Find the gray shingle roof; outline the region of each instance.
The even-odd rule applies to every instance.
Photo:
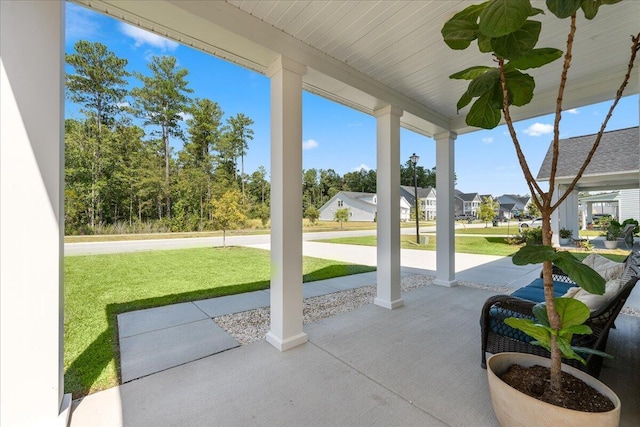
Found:
[[[591,162],[585,171],[585,175],[607,175],[618,172],[638,172],[640,168],[640,143],[638,127],[605,132]],[[596,134],[559,140],[559,156],[556,177],[569,178],[575,176],[588,153],[595,139]],[[550,176],[552,155],[552,145],[550,145],[537,176],[537,181],[548,181]]]

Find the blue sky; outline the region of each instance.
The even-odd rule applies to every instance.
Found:
[[[75,42],[81,39],[103,43],[117,55],[129,61],[128,70],[147,74],[147,63],[153,55],[172,55],[178,59],[178,65],[189,70],[187,78],[195,96],[219,102],[226,118],[242,112],[254,121],[254,140],[250,142],[245,162],[245,172],[250,173],[262,165],[268,170],[270,165],[269,79],[262,75],[107,17],[71,3],[66,3],[66,51],[71,54]],[[376,168],[376,125],[373,117],[309,93],[303,92],[303,168],[334,169],[339,175],[362,168]],[[509,193],[527,194],[528,190],[520,169],[511,140],[504,125],[490,131],[483,130],[459,136],[455,145],[457,188],[464,192],[498,195]],[[536,175],[552,137],[553,116],[543,116],[517,123],[516,128],[531,169]],[[597,132],[610,103],[602,103],[563,113],[560,136],[564,138]],[[435,142],[429,138],[401,129],[401,162],[405,162],[414,152],[420,156],[419,164],[427,168],[435,167]],[[608,126],[609,131],[638,125],[638,96],[629,96],[622,100]],[[67,117],[79,117],[76,106],[66,105]],[[136,78],[130,77],[131,88],[140,85]],[[182,142],[174,141],[174,148],[179,149]]]

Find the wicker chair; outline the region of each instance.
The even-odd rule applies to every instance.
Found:
[[[483,306],[481,318],[482,353],[481,366],[486,369],[486,353],[515,352],[527,353],[550,357],[550,353],[542,347],[530,344],[533,340],[525,334],[505,324],[503,320],[509,317],[519,317],[535,319],[532,312],[533,308],[538,302],[523,299],[507,295],[497,295],[488,299]],[[574,335],[573,344],[579,346],[605,351],[608,336],[616,318],[640,277],[640,268],[638,264],[638,258],[632,254],[625,261],[626,265],[622,278],[624,285],[618,294],[604,306],[592,314],[586,322],[593,330],[593,335]],[[590,354],[583,354],[587,364],[585,365],[576,360],[562,360],[567,364],[587,372],[596,378],[599,376],[603,361],[602,357]],[[553,279],[556,282],[576,285],[564,272],[554,265]]]

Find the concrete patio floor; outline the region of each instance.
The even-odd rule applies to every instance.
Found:
[[[476,288],[427,286],[404,294],[405,307],[389,310],[370,304],[348,313],[337,315],[305,327],[310,342],[282,354],[263,340],[160,372],[87,397],[75,403],[70,426],[183,426],[206,425],[242,426],[248,425],[309,426],[411,425],[430,426],[496,426],[497,422],[492,412],[485,371],[480,366],[478,313],[481,305],[493,292]],[[617,358],[606,362],[600,378],[617,393],[622,401],[622,426],[637,426],[640,422],[640,318],[621,315],[610,337],[608,349]]]

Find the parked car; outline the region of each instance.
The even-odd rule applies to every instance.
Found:
[[[543,218],[539,217],[527,222],[523,222],[519,223],[519,230],[522,231],[523,229],[532,228],[538,228],[542,227],[542,219]]]

